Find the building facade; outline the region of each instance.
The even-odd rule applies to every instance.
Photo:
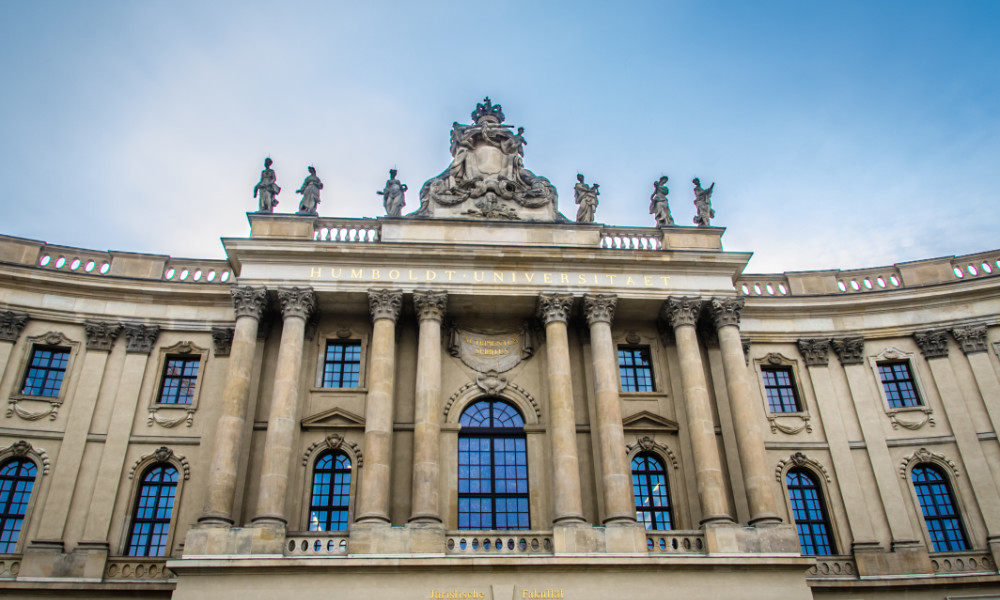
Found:
[[[8,402],[0,431],[0,590],[12,597],[143,595],[181,598],[368,597],[435,599],[758,598],[983,598],[1000,596],[1000,324],[1000,251],[861,270],[745,275],[748,253],[723,251],[721,227],[622,228],[567,220],[554,209],[554,187],[524,169],[515,133],[489,140],[503,117],[488,104],[471,125],[453,133],[453,164],[421,190],[421,209],[410,215],[357,220],[251,212],[249,238],[224,239],[228,260],[216,261],[77,249],[0,236],[0,395]]]

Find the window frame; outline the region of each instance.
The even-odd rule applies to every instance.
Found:
[[[149,395],[147,424],[151,426],[155,423],[163,427],[171,428],[183,423],[190,427],[200,404],[200,397],[203,384],[209,366],[210,352],[208,348],[201,347],[190,341],[180,341],[170,346],[158,348],[156,379],[154,385],[150,388]],[[167,375],[166,371],[169,361],[174,358],[199,359],[199,365],[191,403],[187,404],[161,402],[163,389]]]
[[[653,473],[663,475],[666,501],[666,507],[642,509],[639,505],[635,505],[637,523],[641,525],[652,525],[652,527],[645,527],[645,531],[670,531],[678,529],[676,521],[676,507],[673,495],[671,493],[672,489],[667,462],[659,453],[652,450],[643,449],[629,456],[630,471],[634,500],[638,495],[635,488],[636,472],[634,465],[635,461],[641,458],[654,459],[662,470]],[[656,522],[655,513],[667,513],[668,527],[664,528],[656,528]],[[639,519],[639,512],[650,512],[652,521],[650,522]],[[647,487],[652,486],[649,477],[649,471],[647,471]]]
[[[139,474],[136,480],[129,508],[129,516],[123,534],[122,556],[133,558],[170,558],[179,510],[181,486],[186,473],[180,466],[169,460],[155,460],[136,470]],[[156,468],[171,468],[175,474],[175,482],[157,482],[153,484],[160,487],[169,486],[173,487],[173,496],[170,508],[170,516],[166,521],[167,529],[163,545],[163,554],[130,554],[134,530],[139,521],[138,514],[147,478]],[[164,523],[163,519],[151,519],[155,523]],[[155,508],[160,508],[158,503]],[[157,498],[161,497],[158,493]]]
[[[18,376],[11,390],[10,399],[15,402],[23,400],[35,401],[58,405],[63,403],[67,394],[72,381],[76,356],[79,350],[80,343],[70,339],[60,332],[51,331],[41,335],[26,337],[23,342],[21,361]],[[56,349],[67,352],[67,362],[60,385],[58,394],[54,396],[44,396],[24,393],[24,387],[32,367],[31,363],[36,349]]]
[[[38,489],[41,483],[41,477],[45,472],[36,459],[28,454],[18,455],[6,451],[0,454],[0,470],[15,462],[30,464],[35,471],[31,479],[31,489],[28,493],[28,498],[24,505],[24,512],[18,515],[5,512],[6,506],[0,505],[0,532],[4,531],[4,526],[11,517],[20,518],[20,524],[17,533],[17,538],[9,548],[10,552],[0,552],[0,554],[17,554],[25,536],[35,499],[40,493]],[[25,481],[27,479],[14,474],[14,482]],[[7,544],[11,542],[1,542]],[[8,496],[8,505],[10,498]]]
[[[923,371],[925,365],[914,352],[907,352],[895,347],[887,347],[875,355],[871,355],[867,357],[876,388],[881,399],[883,410],[888,417],[893,428],[897,430],[900,426],[910,430],[917,430],[929,423],[934,426],[934,411],[930,403],[931,399],[922,383],[926,375]],[[891,407],[879,370],[880,364],[907,362],[915,393],[922,403],[916,406]]]
[[[190,479],[190,468],[187,458],[177,454],[170,448],[163,446],[139,457],[133,462],[128,474],[130,485],[127,496],[123,493],[119,494],[119,499],[116,503],[116,513],[122,516],[112,526],[118,528],[112,539],[118,539],[119,557],[126,557],[131,535],[135,508],[138,502],[143,480],[147,472],[157,465],[169,465],[178,472],[171,517],[166,540],[165,552],[162,558],[172,558],[175,545],[175,541],[179,539],[183,541],[183,537],[178,538],[179,517],[185,484]]]
[[[959,488],[956,468],[949,461],[939,454],[922,449],[907,458],[908,464],[905,465],[905,478],[908,483],[917,517],[920,521],[922,533],[929,552],[935,554],[947,552],[966,552],[975,550],[972,522],[965,517],[968,513],[962,494]],[[966,548],[961,550],[936,550],[934,540],[930,532],[920,499],[916,484],[913,480],[913,469],[923,466],[933,468],[940,476],[950,496],[954,518],[958,521],[959,529],[962,534]]]
[[[311,360],[315,366],[315,375],[312,381],[311,393],[343,395],[367,393],[367,372],[370,359],[370,339],[372,328],[371,322],[366,320],[346,320],[333,322],[326,320],[321,320],[316,326],[315,333],[307,336],[311,343],[309,351],[313,353],[310,357],[303,356],[305,365]],[[348,388],[323,387],[324,372],[326,349],[329,342],[360,342],[360,362],[358,378],[358,388]]]
[[[364,345],[362,340],[353,338],[349,339],[329,339],[328,337],[320,347],[319,368],[316,385],[319,388],[325,390],[359,390],[364,388],[363,370],[363,366],[365,362]],[[327,357],[330,347],[338,344],[344,348],[357,346],[358,350],[358,357],[357,386],[326,386],[326,368],[328,364],[339,364],[343,365],[355,363],[346,361],[336,362],[328,362]],[[343,383],[344,370],[341,370],[341,383]]]
[[[837,556],[839,545],[833,520],[831,517],[832,511],[828,500],[829,496],[824,484],[824,477],[813,469],[803,465],[792,465],[781,473],[782,486],[784,490],[790,523],[795,526],[800,545],[800,549],[803,556]],[[795,516],[796,509],[788,479],[793,473],[802,473],[809,479],[816,493],[821,519],[809,519],[801,523]],[[819,524],[824,527],[829,549],[829,554],[806,553],[805,548],[802,544],[802,533],[798,528],[803,525],[815,525]],[[800,485],[794,489],[800,489]]]
[[[306,526],[305,530],[315,534],[329,533],[334,534],[347,532],[352,522],[353,510],[353,493],[356,480],[355,460],[351,453],[342,448],[325,447],[316,453],[312,459],[307,482],[307,500],[305,512],[306,520]],[[336,474],[346,472],[348,476],[347,481],[346,504],[340,505],[331,504],[323,507],[314,504],[317,469],[320,460],[327,456],[337,457],[342,456],[347,462],[347,468],[338,470],[335,465],[330,471],[332,476],[330,486],[334,485]],[[344,529],[312,529],[312,512],[315,507],[325,508],[328,512],[341,511],[345,513]]]
[[[628,394],[646,394],[657,393],[659,389],[657,385],[653,351],[651,344],[633,343],[617,343],[615,348],[617,356],[619,391]],[[642,389],[626,390],[624,384],[625,374],[625,369],[631,370],[638,389],[640,379],[637,372],[642,367],[628,366],[622,364],[622,351],[645,351],[648,358],[649,384],[651,389]]]
[[[794,370],[791,366],[783,365],[760,365],[760,373],[765,401],[768,407],[768,412],[775,415],[794,414],[803,412],[801,398],[799,392]],[[774,410],[768,391],[772,389],[778,390],[778,398],[782,408],[784,407],[785,399],[780,391],[784,390],[790,390],[791,398],[793,405],[793,410]],[[768,374],[774,375],[778,373],[788,374],[788,385],[782,385],[779,381],[772,386],[768,384]]]
[[[795,435],[803,432],[812,433],[811,414],[808,407],[810,397],[806,395],[807,389],[803,387],[804,375],[800,369],[798,361],[787,357],[777,352],[771,352],[764,356],[752,359],[762,407],[769,424],[772,435],[780,432],[787,435]],[[769,369],[790,369],[791,381],[798,404],[798,411],[792,412],[772,412],[767,396],[767,389],[764,372]]]
[[[923,408],[926,404],[920,394],[916,384],[916,378],[910,360],[885,360],[876,362],[876,368],[883,391],[887,406],[892,410],[907,409]],[[896,367],[905,367],[906,378],[897,378],[887,381],[882,370],[887,369],[895,376]],[[900,383],[908,383],[912,389],[913,404],[907,404],[907,399],[903,395]],[[895,405],[888,389],[890,385],[894,387],[894,395],[898,396],[901,404]]]

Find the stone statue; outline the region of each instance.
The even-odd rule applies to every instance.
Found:
[[[300,189],[295,192],[302,195],[302,197],[297,214],[302,215],[318,216],[318,205],[320,202],[320,190],[323,189],[323,184],[316,174],[315,167],[308,167],[309,175],[305,178]]]
[[[264,162],[264,169],[261,173],[260,180],[254,188],[253,193],[254,198],[259,198],[259,213],[273,213],[273,209],[278,203],[276,196],[280,192],[280,188],[276,183],[275,171],[271,169],[272,159],[268,157]]]
[[[711,204],[711,198],[714,188],[714,182],[706,189],[702,189],[699,178],[695,178],[691,181],[695,186],[694,190],[695,198],[694,202],[697,212],[693,220],[695,224],[701,227],[705,227],[710,226],[710,219],[715,217],[715,212]]]
[[[390,179],[386,181],[384,189],[375,193],[383,196],[383,202],[387,216],[394,217],[400,217],[402,208],[405,206],[405,193],[408,189],[407,185],[401,183],[396,177],[397,169],[389,169]]]
[[[584,174],[577,174],[578,183],[574,185],[575,203],[579,205],[576,220],[579,223],[594,223],[596,209],[598,205],[599,184],[595,183],[591,187],[584,183]]]
[[[650,202],[649,213],[655,216],[657,227],[672,226],[674,222],[670,211],[667,197],[669,190],[665,183],[669,180],[667,176],[661,176],[658,180],[653,183],[654,187],[654,191],[650,198]]]
[[[502,124],[505,118],[501,106],[486,98],[472,113],[473,125],[464,125],[454,121],[450,133],[450,150],[453,160],[441,174],[427,181],[420,190],[420,209],[409,216],[419,218],[435,218],[563,222],[567,219],[559,213],[557,192],[548,179],[536,175],[525,168],[523,159],[526,142],[523,127],[516,128]]]

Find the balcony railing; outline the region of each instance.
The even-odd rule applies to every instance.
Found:
[[[700,531],[663,531],[647,532],[647,549],[650,553],[659,554],[707,554],[707,549],[704,542],[704,533]]]
[[[452,531],[447,533],[446,552],[450,555],[468,555],[483,556],[487,555],[540,554],[549,554],[553,553],[552,535],[551,531],[529,531],[507,532],[483,531]]]
[[[284,556],[346,556],[348,551],[348,541],[349,537],[346,532],[302,532],[291,534],[287,537],[284,552]]]

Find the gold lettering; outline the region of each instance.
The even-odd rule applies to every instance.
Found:
[[[647,287],[652,287],[652,281],[651,283],[652,277],[647,275],[643,276],[644,286]]]
[[[494,270],[493,275],[494,282],[504,282],[504,273],[495,271]]]
[[[445,272],[448,276],[448,281],[452,281],[452,279],[453,275],[456,273],[455,271],[447,270]]]
[[[331,277],[335,279],[338,279],[342,277],[343,269],[344,268],[331,268]]]
[[[362,279],[363,277],[363,269],[358,269],[356,270],[352,268],[351,271],[351,278],[354,279]]]
[[[586,279],[584,274],[578,274],[578,283],[581,284],[586,284]]]
[[[400,275],[399,271],[397,270],[390,270],[388,274],[389,279],[391,280],[395,280],[399,279]]]
[[[485,278],[485,272],[474,272],[474,280],[477,282],[483,282]]]
[[[317,278],[321,277],[322,269],[319,267],[311,267],[310,272],[310,278]]]
[[[614,275],[606,274],[605,277],[608,278],[612,286],[613,284],[614,286],[614,279],[618,276]]]
[[[663,276],[660,277],[663,281],[664,288],[668,286],[669,277]]]
[[[543,275],[543,282],[546,283],[552,283],[551,275],[550,273],[546,273],[544,274]]]
[[[535,272],[524,272],[523,274],[526,279],[527,279],[528,283],[532,283],[535,276]]]
[[[511,274],[512,278],[511,279],[511,283],[516,283],[516,272],[513,272],[512,270]]]
[[[635,284],[631,276],[628,276],[627,278],[626,285],[629,286],[634,286]]]
[[[594,273],[596,274],[593,274],[594,280],[594,285],[598,285],[598,274]]]
[[[569,284],[569,279],[568,274],[563,273],[561,274],[560,275],[560,283],[565,284]]]
[[[372,273],[372,277],[370,277],[374,280],[376,280],[380,279],[380,271],[378,270],[374,270],[373,268]]]
[[[418,281],[418,278],[414,277],[412,268],[411,270],[410,268],[408,271],[408,281]]]
[[[432,281],[436,279],[436,271],[427,269],[426,272],[425,277],[426,281]]]

